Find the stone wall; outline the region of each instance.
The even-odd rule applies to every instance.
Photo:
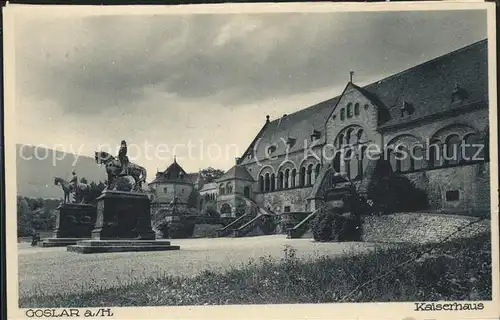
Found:
[[[422,213],[400,213],[382,216],[370,216],[364,218],[363,231],[363,241],[370,242],[413,243],[421,243],[438,242],[455,232],[459,228],[468,225],[470,222],[479,219],[476,217],[451,215]],[[472,237],[481,233],[490,232],[491,220],[486,219],[464,229],[451,238]]]
[[[154,197],[154,202],[171,202],[174,198],[174,196],[178,198],[180,203],[187,203],[194,186],[188,183],[158,183],[153,186],[156,190]]]
[[[412,173],[404,174],[416,187],[423,190],[427,193],[431,209],[447,211],[454,213],[458,213],[479,214],[490,211],[490,183],[489,170],[490,162],[436,169]],[[450,193],[458,192],[458,199],[447,199],[447,192]]]
[[[309,212],[310,210],[307,198],[311,195],[312,187],[302,188],[290,189],[266,193],[256,194],[256,202],[262,206],[266,208],[270,208],[270,210],[276,213],[284,212],[285,207],[289,206],[291,212]]]

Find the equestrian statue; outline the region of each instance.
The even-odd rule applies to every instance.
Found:
[[[127,154],[127,143],[123,140],[120,147],[117,158],[104,151],[95,152],[95,160],[97,164],[104,164],[107,175],[106,189],[111,190],[117,190],[117,182],[119,178],[127,178],[133,185],[132,190],[136,192],[141,192],[142,190],[143,183],[146,183],[147,172],[145,168],[134,163],[130,163]]]
[[[64,193],[63,203],[85,203],[86,199],[85,197],[90,190],[90,185],[86,183],[78,182],[78,178],[75,171],[72,172],[72,177],[70,181],[66,181],[65,179],[58,177],[54,177],[54,185],[60,185]],[[72,202],[69,195],[74,194],[74,199]]]

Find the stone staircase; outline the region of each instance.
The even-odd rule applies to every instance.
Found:
[[[246,205],[250,208],[249,212],[243,215],[217,232],[218,237],[225,237],[230,236],[235,237],[239,237],[262,234],[270,234],[274,232],[276,215],[265,208],[259,205],[254,201],[240,194],[237,194],[238,198],[244,201]]]
[[[290,239],[294,239],[304,237],[306,234],[310,229],[310,223],[313,219],[319,210],[319,208],[311,213],[305,218],[300,222],[292,228],[288,230],[287,238]]]

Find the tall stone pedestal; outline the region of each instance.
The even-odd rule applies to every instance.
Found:
[[[113,191],[107,190],[98,198],[97,213],[97,218],[94,230],[92,232],[92,240],[99,240],[128,239],[155,240],[155,233],[152,229],[151,223],[150,200],[146,194],[118,191]]]
[[[165,241],[155,240],[155,233],[152,228],[151,223],[150,200],[146,194],[130,192],[106,190],[97,200],[97,217],[95,226],[91,233],[91,240],[84,241],[80,241],[76,244],[67,248],[68,251],[83,253],[118,252],[133,251],[179,250],[179,246],[171,246],[169,241]]]
[[[80,240],[89,239],[95,223],[97,215],[97,211],[95,206],[88,204],[66,203],[68,204],[62,204],[57,208],[56,223],[52,238],[43,239],[39,244],[39,246],[46,247],[54,247],[65,246],[75,244]]]

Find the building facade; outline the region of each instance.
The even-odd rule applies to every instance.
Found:
[[[238,199],[248,199],[276,213],[289,212],[312,212],[317,206],[316,199],[321,198],[320,192],[329,172],[338,172],[359,186],[366,178],[366,168],[377,154],[389,163],[393,174],[408,180],[416,189],[425,193],[428,200],[426,210],[473,213],[490,211],[488,146],[489,134],[487,41],[483,40],[363,87],[356,85],[352,78],[340,95],[292,114],[271,121],[268,116],[262,128],[235,166],[217,181],[217,209],[224,215],[234,215]]]

